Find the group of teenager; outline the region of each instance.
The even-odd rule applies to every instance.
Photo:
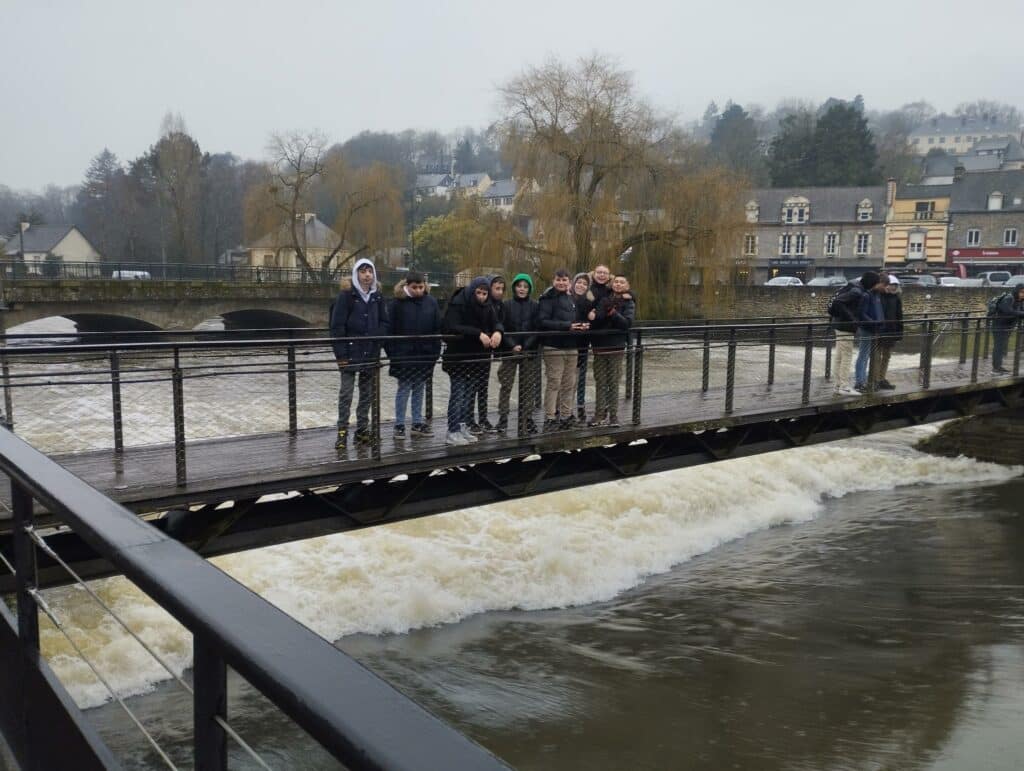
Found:
[[[519,377],[519,410],[526,413],[524,424],[530,433],[538,431],[533,413],[543,409],[543,431],[565,430],[580,425],[617,427],[619,394],[628,335],[635,317],[635,300],[625,275],[613,275],[606,265],[573,276],[565,269],[555,271],[551,285],[535,300],[533,279],[525,272],[514,276],[506,298],[506,280],[500,275],[478,276],[452,294],[442,314],[422,274],[411,270],[394,288],[394,296],[385,302],[372,261],[362,258],[353,265],[350,286],[344,286],[331,306],[330,325],[333,349],[340,373],[336,448],[346,447],[353,398],[357,390],[355,443],[371,442],[370,416],[375,374],[382,347],[389,361],[388,374],[397,379],[394,434],[400,438],[433,434],[424,416],[425,392],[439,358],[450,381],[446,443],[457,446],[475,442],[485,433],[508,431],[512,390]],[[492,363],[496,362],[499,388],[496,424],[489,421],[489,385]],[[596,400],[589,421],[585,399],[588,365],[594,381]]]
[[[832,297],[828,309],[835,335],[834,388],[837,395],[858,395],[867,392],[870,364],[873,350],[877,350],[877,357],[874,388],[891,391],[896,387],[886,379],[893,347],[903,338],[903,308],[900,283],[896,276],[867,271],[858,279],[849,282]],[[1024,285],[999,297],[990,315],[993,339],[992,370],[997,374],[1008,373],[1003,365],[1011,332],[1024,316]],[[851,363],[853,367],[853,383],[850,382]]]

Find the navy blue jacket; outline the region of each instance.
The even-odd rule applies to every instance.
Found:
[[[550,286],[540,297],[538,314],[539,328],[545,331],[567,332],[571,330],[571,325],[577,321],[576,312],[576,307],[571,289],[567,292],[559,292]],[[566,350],[576,350],[578,341],[575,335],[560,334],[562,335],[544,336],[543,346]]]
[[[442,325],[444,334],[453,336],[446,344],[443,356],[443,363],[446,368],[452,361],[465,360],[479,361],[487,359],[487,367],[493,350],[480,344],[479,336],[482,332],[489,335],[496,331],[505,331],[498,321],[493,302],[489,300],[482,305],[478,304],[467,287],[455,291],[447,305]]]
[[[331,307],[330,329],[332,337],[355,337],[389,335],[389,323],[386,306],[379,290],[375,288],[369,297],[369,302],[365,302],[354,288],[340,291]],[[381,345],[380,340],[367,340],[365,341],[336,341],[331,344],[336,358],[354,364],[371,362],[379,360]]]
[[[395,287],[395,296],[388,304],[388,316],[391,334],[396,336],[419,335],[441,335],[441,317],[438,302],[428,294],[413,299],[404,293],[405,283],[404,279]],[[424,340],[388,340],[384,345],[391,364],[389,372],[394,377],[406,377],[410,366],[432,367],[441,354],[441,341],[438,337]]]
[[[591,336],[595,352],[615,351],[624,349],[627,343],[627,335],[635,316],[635,302],[630,293],[619,295],[612,293],[596,302],[596,318],[591,324],[591,330],[599,333]]]

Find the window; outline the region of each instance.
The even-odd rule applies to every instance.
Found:
[[[1001,210],[1002,206],[1003,196],[1001,192],[996,191],[990,194],[988,200],[988,210]]]
[[[925,256],[925,233],[921,231],[909,233],[908,240],[907,260],[922,260]]]
[[[756,235],[750,234],[746,234],[744,238],[744,255],[749,256],[754,256],[757,252],[757,239]]]
[[[939,143],[941,144],[945,144],[946,142],[946,137],[944,136],[939,138]]]
[[[870,199],[863,199],[857,206],[857,221],[868,221],[871,219],[873,212],[873,206]]]
[[[934,201],[925,201],[923,202],[917,202],[915,206],[914,220],[927,220],[933,218],[935,205]]]
[[[928,144],[934,144],[934,138],[932,137],[928,137]]]
[[[807,213],[806,209],[801,207],[797,209],[796,213],[797,215],[797,222],[802,223],[806,221],[807,217]]]
[[[795,254],[800,255],[806,254],[806,235],[802,233],[796,234],[795,245]]]
[[[954,140],[956,143],[960,143],[961,141],[961,136],[955,136]]]
[[[792,252],[791,248],[792,246],[792,236],[789,234],[784,234],[781,236],[780,247],[780,255],[790,255]]]
[[[856,254],[859,256],[863,256],[869,254],[870,250],[870,234],[866,233],[858,233],[856,241]]]
[[[1015,228],[1008,228],[1004,230],[1003,239],[1003,244],[1006,246],[1013,246],[1017,245],[1018,239],[1018,230]]]
[[[838,233],[828,233],[825,237],[824,251],[827,256],[834,256],[837,254],[838,240]]]
[[[758,222],[759,216],[759,205],[754,201],[749,201],[745,207],[746,221],[752,223]]]
[[[914,145],[918,145],[920,142],[920,138],[915,138],[917,137],[913,138],[912,143]]]
[[[966,237],[966,244],[968,247],[977,246],[980,244],[980,229],[972,228],[967,230]]]
[[[791,206],[785,209],[785,222],[790,223],[794,222],[794,210]]]

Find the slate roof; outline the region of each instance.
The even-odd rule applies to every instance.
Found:
[[[426,188],[431,188],[441,186],[449,186],[453,183],[450,175],[446,173],[428,173],[426,174],[417,174],[415,184],[417,189]]]
[[[758,224],[781,222],[782,205],[789,197],[800,196],[807,198],[810,203],[810,224],[819,224],[829,222],[857,222],[857,206],[864,198],[872,202],[872,219],[863,222],[868,223],[880,223],[884,221],[886,213],[885,194],[885,186],[859,187],[766,188],[753,190],[747,200],[755,200],[759,205]]]
[[[921,137],[966,134],[991,134],[1011,136],[1019,136],[1021,132],[1021,127],[973,118],[965,118],[942,115],[930,119],[910,133],[910,137]]]
[[[483,194],[483,198],[488,199],[515,196],[517,192],[516,186],[514,180],[510,179],[493,180],[491,187]]]
[[[67,236],[76,226],[72,224],[60,224],[58,225],[34,225],[24,232],[24,253],[48,253]],[[18,234],[16,230],[9,238],[6,245],[6,256],[16,256],[21,248]]]
[[[924,199],[930,199],[948,197],[951,193],[952,185],[902,185],[898,187],[895,198],[901,200]]]
[[[476,173],[463,173],[456,175],[455,184],[456,188],[461,188],[476,187],[487,176],[486,172],[478,172]]]
[[[1024,170],[1009,170],[966,175],[952,185],[952,193],[950,205],[950,212],[988,212],[988,198],[993,191],[1003,193],[1002,211],[1024,212]],[[1014,200],[1019,200],[1022,202],[1015,205]]]
[[[308,248],[320,248],[333,249],[338,243],[340,236],[316,217],[304,223],[305,235],[304,245]],[[287,247],[291,239],[290,228],[283,226],[276,236],[272,233],[265,235],[249,246],[252,248],[268,248]],[[301,239],[303,234],[300,226],[299,233]]]

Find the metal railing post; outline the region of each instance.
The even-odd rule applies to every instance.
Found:
[[[770,386],[774,384],[775,374],[776,346],[776,318],[771,318],[771,327],[769,333],[769,347],[768,362],[767,385]]]
[[[961,365],[965,364],[967,360],[969,329],[969,319],[966,313],[964,317],[961,321],[960,328],[960,340],[959,363]]]
[[[824,377],[826,381],[831,381],[832,377],[832,362],[833,350],[835,343],[835,330],[830,326],[826,329],[825,338],[825,362]]]
[[[627,341],[625,353],[625,375],[624,398],[629,401],[633,396],[634,362],[633,357],[634,353],[633,349],[633,345],[631,337],[627,337]]]
[[[867,393],[874,393],[877,389],[879,379],[878,374],[880,366],[880,347],[878,343],[878,327],[873,325],[869,345],[869,349],[867,381],[865,384]]]
[[[13,431],[14,426],[13,415],[13,401],[10,383],[10,371],[8,358],[5,350],[0,350],[0,374],[2,374],[2,381],[4,401],[4,418],[3,422],[7,429]]]
[[[119,355],[116,349],[110,352],[111,388],[114,447],[115,453],[123,454],[123,425],[120,368]]]
[[[643,385],[643,352],[642,333],[640,329],[636,329],[636,339],[634,347],[633,387],[632,392],[632,421],[634,425],[638,425],[641,421],[641,416]],[[612,409],[617,409],[617,405],[608,405]]]
[[[378,359],[373,369],[373,398],[371,406],[371,425],[372,451],[374,459],[379,460],[382,454],[381,439],[381,371],[384,364]]]
[[[984,323],[985,329],[983,342],[982,359],[988,359],[990,351],[990,344],[992,325],[991,320],[986,318]]]
[[[1013,373],[1014,377],[1019,377],[1020,373],[1022,352],[1022,348],[1024,348],[1024,335],[1022,335],[1022,327],[1019,322],[1016,326],[1013,365]]]
[[[35,656],[39,654],[39,639],[38,608],[32,593],[37,587],[36,555],[35,546],[27,530],[32,527],[33,509],[33,499],[28,491],[12,477],[11,482],[12,506],[12,529],[11,533],[14,560],[18,629],[20,645],[27,658]]]
[[[227,734],[216,718],[227,719],[227,667],[222,657],[196,635],[193,639],[193,669],[194,743],[193,752],[196,771],[224,771],[227,767]]]
[[[983,332],[983,323],[981,319],[975,321],[974,341],[972,354],[971,377],[971,383],[976,383],[978,379],[979,365],[979,357],[981,349],[981,339]]]
[[[934,330],[933,321],[929,320],[925,322],[925,337],[921,355],[921,384],[923,389],[928,390],[930,387],[930,381],[932,365]]]
[[[532,412],[533,396],[531,387],[526,381],[529,368],[529,352],[524,350],[517,354],[511,354],[519,359],[516,363],[517,389],[517,407],[516,436],[521,439],[528,437],[528,425],[527,418]]]
[[[809,403],[810,399],[811,376],[813,359],[813,342],[814,326],[811,324],[807,326],[805,344],[802,386],[802,393],[801,402],[805,405]]]
[[[709,389],[710,375],[710,331],[707,320],[705,322],[705,329],[703,335],[702,370],[702,392],[706,393]]]
[[[289,343],[287,350],[287,369],[289,433],[294,436],[297,432],[297,386],[296,363],[296,352],[294,343]]]
[[[433,416],[433,370],[431,367],[431,376],[427,378],[425,385],[424,396],[424,420],[427,424],[431,423]],[[523,373],[520,370],[520,378]]]
[[[734,403],[735,369],[737,344],[736,341],[736,329],[734,327],[730,329],[727,353],[726,387],[725,400],[725,413],[730,415],[733,411]]]
[[[176,480],[178,486],[186,485],[187,479],[183,382],[183,375],[180,365],[180,354],[179,349],[176,345],[173,350],[172,389],[174,433],[174,445]]]

